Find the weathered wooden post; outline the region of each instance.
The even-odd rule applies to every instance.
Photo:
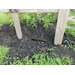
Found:
[[[55,45],[60,45],[62,42],[63,38],[66,25],[67,19],[68,19],[69,11],[71,9],[59,9],[58,16],[57,24],[56,29],[55,37],[54,42]]]
[[[22,33],[20,24],[18,16],[18,13],[12,13],[12,17],[14,22],[16,32],[18,39],[22,39]]]
[[[37,13],[35,13],[35,19],[37,19]]]

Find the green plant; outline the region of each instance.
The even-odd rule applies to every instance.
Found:
[[[67,65],[67,64],[70,65],[72,64],[72,59],[73,61],[72,57],[70,61],[70,56],[66,55],[61,57],[62,61],[61,59],[62,64]]]
[[[68,20],[67,23],[68,26],[75,25],[75,22],[70,20]]]
[[[69,34],[73,36],[74,38],[75,36],[75,29],[69,26],[67,26],[65,30],[65,33],[68,35]]]
[[[68,35],[69,34],[73,36],[74,38],[75,36],[75,29],[71,27],[71,25],[75,25],[75,22],[73,21],[68,20],[67,23],[67,25],[65,29],[65,33]]]
[[[32,24],[32,27],[37,27],[37,19],[35,19],[35,14],[33,13],[27,13],[27,17],[28,15],[27,20],[27,26],[31,26]]]
[[[57,15],[57,13],[38,13],[37,19],[35,19],[35,14],[33,13],[25,13],[26,15],[24,16],[27,16],[23,18],[21,17],[25,14],[20,13],[22,14],[19,14],[19,18],[21,22],[25,19],[26,19],[27,26],[37,27],[37,20],[39,20],[39,19],[43,21],[44,25],[44,27],[47,27],[48,29],[48,26],[53,25],[51,22],[55,22],[55,19]]]
[[[1,46],[0,47],[0,65],[4,63],[2,62],[6,59],[6,55],[9,50],[10,49],[6,46],[7,47]]]
[[[9,24],[7,23],[12,23],[13,21],[11,13],[0,13],[0,25]]]
[[[64,43],[66,42],[68,44],[68,48],[70,48],[74,50],[75,50],[75,46],[74,48],[75,42],[70,40],[68,41],[69,40],[65,40]]]
[[[44,24],[45,25],[43,26],[48,28],[48,26],[53,25],[51,22],[55,22],[55,19],[57,15],[57,13],[38,13],[38,19],[41,19],[43,22]]]
[[[50,52],[49,53],[45,53],[45,52],[41,54],[34,54],[31,59],[28,60],[27,65],[71,65],[72,58],[70,61],[70,59],[67,55],[67,58],[65,55],[63,59],[63,55],[62,58],[60,58],[55,54],[53,54],[55,53],[51,51],[53,51],[55,47],[53,48],[46,50]],[[66,60],[65,61],[65,59],[66,59]],[[32,60],[33,60],[33,61],[32,62]]]
[[[18,59],[20,58],[12,57],[14,58],[9,57],[9,58],[7,57],[8,60],[10,59],[11,61],[13,59],[15,61],[11,62],[10,60],[9,65],[26,65],[24,64],[31,65],[71,65],[72,63],[72,59],[70,60],[69,56],[62,56],[61,58],[57,56],[59,55],[56,55],[53,51],[55,50],[53,49],[57,47],[54,47],[49,49],[48,47],[47,52],[45,52],[41,54],[37,54],[33,53],[35,54],[31,57],[33,58],[29,58],[29,56],[27,56],[24,58],[20,60]],[[6,60],[5,64],[8,64],[8,61],[7,61]]]
[[[57,15],[57,13],[38,13],[37,19],[35,19],[35,14],[33,13],[18,13],[20,21],[20,22],[25,23],[23,22],[26,18],[26,21],[25,21],[27,24],[27,26],[37,27],[37,20],[40,19],[43,21],[44,25],[44,27],[49,27],[47,26],[54,25],[50,22],[55,22],[55,19]],[[2,21],[1,25],[3,25],[5,23],[6,24],[7,23],[11,23],[10,26],[14,27],[14,23],[12,18],[12,14],[10,13],[3,13],[5,14],[2,13],[0,14],[1,18],[0,16],[0,21]],[[3,18],[3,19],[2,20],[2,18]]]
[[[2,24],[1,26],[0,24],[0,30],[1,28]]]
[[[47,51],[54,51],[54,48],[57,48],[55,47],[51,48],[48,48]]]
[[[70,11],[69,14],[70,17],[71,15],[75,16],[75,11],[74,13],[71,9]]]

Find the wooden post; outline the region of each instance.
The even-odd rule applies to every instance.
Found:
[[[68,18],[69,13],[69,9],[59,9],[58,18],[56,30],[54,42],[55,45],[60,45],[62,42],[65,29],[67,20]]]
[[[19,20],[18,13],[12,13],[12,17],[14,22],[16,33],[19,40],[20,38],[21,40],[22,36],[21,28]]]
[[[57,12],[57,16],[55,20],[57,21],[58,17],[58,13]]]
[[[35,19],[37,19],[37,13],[35,13]]]

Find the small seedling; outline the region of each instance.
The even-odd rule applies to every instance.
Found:
[[[68,46],[68,48],[70,48],[74,50],[75,50],[75,47],[74,47],[75,43],[75,42],[74,42],[70,40],[68,41],[69,40],[65,40],[64,43],[67,42]],[[72,45],[73,43],[74,45]]]
[[[54,48],[57,48],[55,47],[51,48],[48,48],[47,51],[54,51]]]
[[[0,30],[1,28],[2,24],[1,26],[0,24]]]

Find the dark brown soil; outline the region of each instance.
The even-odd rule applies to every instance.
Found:
[[[28,55],[29,56],[31,57],[34,53],[42,53],[46,51],[48,47],[49,48],[56,47],[54,50],[54,53],[61,57],[61,55],[65,55],[68,54],[72,59],[73,57],[73,61],[75,64],[75,51],[73,49],[69,49],[65,46],[67,46],[67,43],[61,43],[63,44],[63,48],[61,44],[61,46],[55,46],[54,43],[48,43],[40,41],[32,40],[31,39],[31,38],[35,38],[47,40],[52,41],[54,42],[55,32],[56,27],[56,23],[53,23],[53,26],[51,26],[48,28],[44,28],[42,22],[40,25],[39,22],[37,22],[38,26],[37,24],[37,28],[32,28],[31,26],[29,27],[24,23],[25,24],[21,23],[21,26],[23,37],[21,40],[18,39],[16,35],[15,28],[13,28],[10,26],[9,25],[11,24],[4,25],[1,27],[0,32],[0,45],[6,46],[10,47],[10,49],[8,53],[11,57],[16,56],[18,56],[20,59]],[[75,42],[75,38],[69,35],[64,34],[63,42],[65,40],[67,40],[69,39]],[[11,51],[15,50],[15,52],[13,52]]]

